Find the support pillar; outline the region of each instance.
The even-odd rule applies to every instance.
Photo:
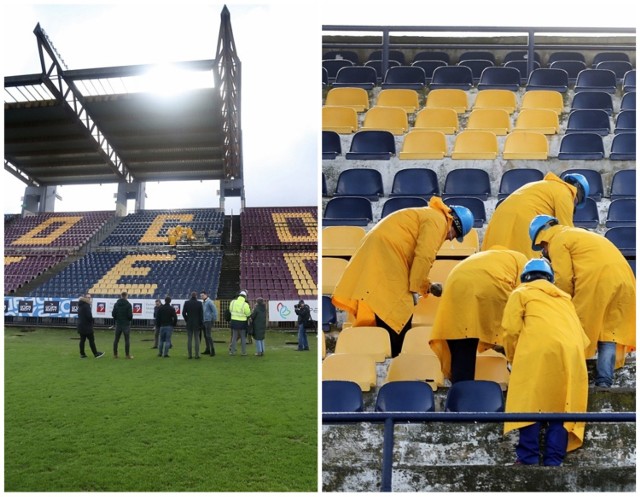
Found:
[[[27,186],[25,189],[22,208],[22,214],[23,216],[26,212],[34,214],[48,212],[54,212],[55,204],[56,199],[62,199],[57,193],[57,186],[42,186],[38,187],[34,186]]]
[[[127,200],[135,200],[135,213],[145,208],[146,190],[146,183],[142,182],[134,182],[130,183],[119,182],[116,196],[116,206],[115,213],[117,217],[123,217],[127,215]]]

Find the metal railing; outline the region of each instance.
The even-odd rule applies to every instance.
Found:
[[[384,425],[383,436],[382,470],[381,487],[381,492],[392,492],[392,471],[394,440],[394,428],[396,423],[417,423],[440,422],[466,423],[477,422],[482,423],[531,421],[538,422],[560,421],[585,422],[636,422],[636,412],[578,413],[530,413],[446,412],[430,412],[424,413],[406,412],[322,412],[322,425],[351,424],[364,422]]]

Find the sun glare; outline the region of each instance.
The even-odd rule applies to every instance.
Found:
[[[191,71],[183,69],[171,64],[163,64],[153,68],[140,78],[141,91],[151,92],[163,96],[172,96],[190,90],[202,88],[209,88],[213,87],[213,74],[208,71]]]

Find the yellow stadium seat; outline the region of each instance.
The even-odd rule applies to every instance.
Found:
[[[475,228],[471,228],[471,229],[464,238],[462,242],[458,242],[455,238],[451,240],[445,240],[437,253],[437,257],[457,257],[455,256],[465,257],[473,254],[479,251],[479,238],[478,233]]]
[[[543,133],[530,131],[514,131],[507,136],[504,144],[503,159],[525,159],[544,160],[548,159],[549,145],[546,137]]]
[[[322,109],[322,130],[333,131],[342,134],[347,134],[356,132],[358,129],[358,117],[356,112],[353,108],[344,106],[324,106]]]
[[[472,109],[502,109],[506,111],[510,114],[514,112],[517,106],[516,93],[510,90],[494,89],[486,89],[478,92]]]
[[[385,383],[395,381],[426,381],[434,391],[444,384],[444,380],[439,360],[436,355],[416,354],[406,354],[402,353],[392,359],[388,369]]]
[[[436,131],[440,131],[447,135],[455,134],[458,130],[458,114],[454,108],[427,108],[423,109],[417,113],[413,129],[417,130],[420,129]]]
[[[376,106],[368,110],[365,115],[361,129],[366,130],[383,130],[388,131],[395,135],[402,135],[408,130],[408,121],[407,114],[401,107],[380,107]]]
[[[335,352],[338,354],[342,353],[347,354],[366,354],[372,356],[376,362],[384,362],[386,358],[391,356],[390,338],[387,330],[383,328],[372,326],[355,326],[343,330],[339,333],[336,344]]]
[[[458,134],[454,143],[453,151],[451,155],[452,159],[459,159],[463,160],[476,159],[488,159],[493,160],[497,157],[498,151],[498,143],[496,135],[492,131],[465,130]]]
[[[377,384],[376,364],[372,356],[364,354],[336,354],[327,355],[322,362],[322,380],[341,380],[352,381],[358,384],[362,391],[368,391]]]
[[[509,382],[510,374],[507,368],[507,360],[505,356],[491,349],[476,355],[475,379],[493,381],[501,385],[502,390],[506,390]]]
[[[558,133],[559,129],[559,120],[558,115],[553,109],[546,109],[528,108],[520,111],[516,119],[515,130],[522,131],[533,131],[549,135]]]
[[[562,111],[564,106],[562,94],[559,92],[551,90],[537,90],[533,91],[528,91],[524,94],[521,105],[521,110],[526,109],[551,109],[559,115]]]
[[[429,295],[420,299],[415,307],[412,322],[412,326],[432,326],[434,321],[436,312],[441,298]],[[429,275],[430,282],[437,282],[441,283],[445,286],[448,273],[461,261],[453,259],[435,259]]]
[[[329,257],[351,257],[360,244],[366,233],[365,228],[358,226],[329,226],[322,229],[322,256]]]
[[[498,136],[506,135],[511,129],[511,123],[509,113],[503,109],[475,109],[470,113],[467,125],[465,129],[470,130],[480,130],[491,131]]]
[[[453,108],[458,114],[463,113],[468,110],[468,98],[466,92],[460,89],[435,89],[428,92],[425,108]]]
[[[399,160],[419,160],[442,159],[447,153],[447,143],[445,134],[440,131],[427,130],[421,129],[413,129],[405,136],[399,156]]]
[[[435,353],[428,343],[431,336],[432,330],[432,326],[416,326],[408,330],[405,336],[402,347],[401,354],[416,354],[435,355]]]
[[[417,91],[410,89],[401,89],[382,89],[378,95],[376,106],[401,107],[408,113],[415,113],[419,106],[419,99]]]
[[[322,293],[325,295],[332,295],[334,291],[335,287],[343,273],[348,263],[345,259],[329,257],[322,257]]]
[[[369,109],[369,97],[367,91],[361,88],[349,87],[345,87],[341,88],[332,88],[327,94],[325,100],[325,106],[346,106],[351,107],[358,112],[363,112]]]

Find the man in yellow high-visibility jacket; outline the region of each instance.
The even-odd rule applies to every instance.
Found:
[[[232,330],[232,336],[229,354],[234,356],[236,352],[236,343],[239,335],[241,341],[241,352],[242,356],[246,356],[246,340],[248,324],[248,319],[251,314],[251,310],[249,305],[246,300],[247,298],[247,292],[243,290],[239,292],[239,293],[237,298],[230,302],[229,307],[231,315],[230,325]]]

